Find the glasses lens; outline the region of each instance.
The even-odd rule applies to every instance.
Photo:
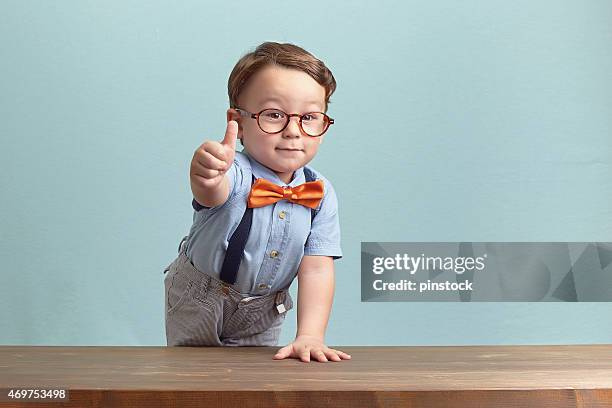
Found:
[[[258,118],[258,122],[261,129],[265,132],[273,133],[281,131],[284,127],[287,121],[287,115],[282,111],[274,109],[268,109],[261,112]]]
[[[326,129],[328,121],[326,116],[320,112],[312,112],[303,115],[302,120],[302,127],[305,133],[311,136],[318,136],[322,134]]]

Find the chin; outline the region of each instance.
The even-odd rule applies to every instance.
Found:
[[[269,167],[277,173],[286,173],[295,171],[301,167],[303,167],[300,165],[295,165],[297,166],[293,166],[273,167]]]

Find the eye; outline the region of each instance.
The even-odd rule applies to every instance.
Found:
[[[267,120],[281,120],[285,118],[285,116],[283,112],[279,111],[264,111],[262,114],[263,118]]]
[[[313,113],[308,113],[303,115],[302,120],[306,122],[322,122],[324,117],[322,114],[315,112],[311,112]]]

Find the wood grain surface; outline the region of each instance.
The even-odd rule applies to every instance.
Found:
[[[390,407],[612,407],[612,345],[552,345],[548,346],[448,346],[356,347],[332,346],[353,355],[351,360],[322,363],[314,361],[305,363],[295,359],[272,360],[279,347],[192,347],[0,346],[0,389],[61,388],[69,390],[69,402],[50,403],[1,402],[0,406],[37,406],[112,407],[116,406],[217,407]]]

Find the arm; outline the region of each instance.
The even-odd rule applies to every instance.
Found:
[[[333,301],[334,289],[334,266],[332,258],[327,256],[304,256],[298,270],[298,282],[297,337],[305,335],[315,337],[323,341]]]
[[[311,355],[320,362],[337,361],[352,358],[342,351],[329,348],[324,344],[324,336],[333,302],[334,284],[334,269],[333,258],[328,256],[311,256],[305,255],[302,260],[298,270],[298,327],[295,340],[290,344],[280,349],[273,359],[282,359],[288,357],[299,358],[305,362],[309,362]]]

